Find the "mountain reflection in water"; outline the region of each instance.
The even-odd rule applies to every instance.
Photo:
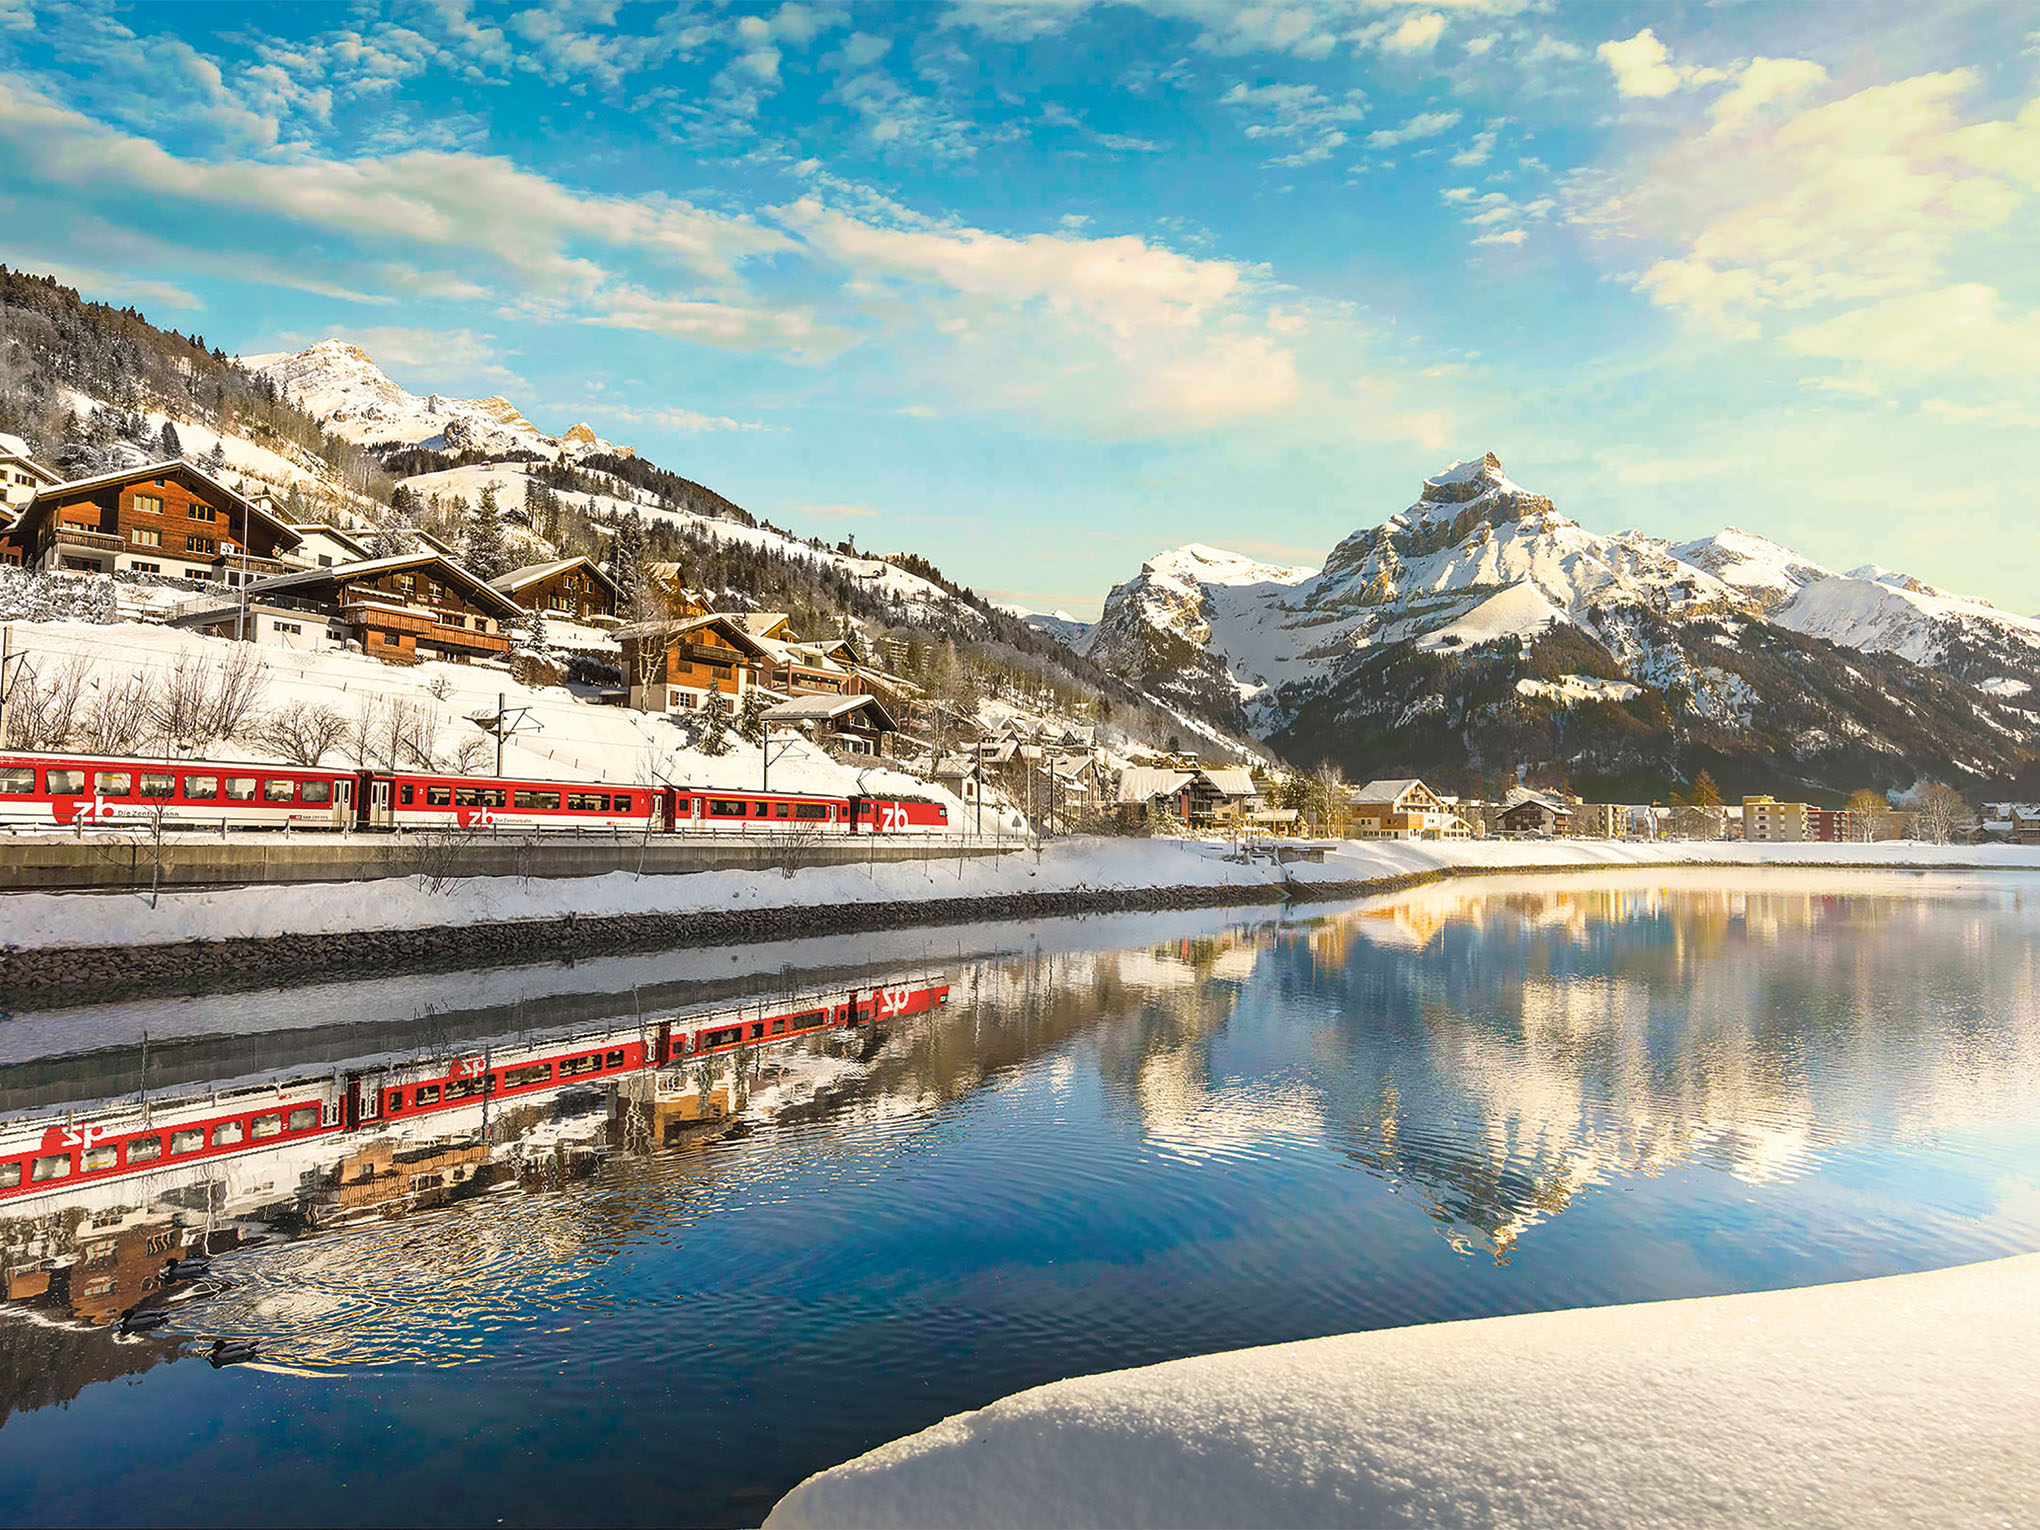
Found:
[[[1369,1326],[1887,1274],[2040,1247],[2039,878],[1750,874],[1736,891],[1704,873],[1448,884],[1302,922],[1259,914],[944,931],[950,1004],[888,1025],[547,1094],[495,1109],[306,1143],[1,1207],[0,1485],[24,1519],[265,1518],[287,1489],[305,1521],[751,1522],[800,1476],[955,1411],[1058,1376]],[[696,992],[598,965],[531,972],[555,994],[459,1011],[424,983],[348,1052],[344,1024],[256,1029],[242,1003],[229,1038],[186,1014],[174,1076],[216,1086],[543,1035],[547,1024],[645,1026]],[[141,1067],[110,1016],[19,1020],[7,1043],[0,1110],[135,1095]],[[261,1339],[257,1369],[179,1365],[217,1334]],[[218,1252],[208,1278],[162,1287],[165,1251]],[[137,1303],[172,1312],[165,1329],[118,1339],[108,1326]],[[111,1431],[132,1460],[117,1480],[91,1468]],[[850,963],[801,987],[884,980]],[[322,989],[305,1011],[345,1013],[348,993]],[[232,1058],[236,1074],[204,1078],[203,1058]]]

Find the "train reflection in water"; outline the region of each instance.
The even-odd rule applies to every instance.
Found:
[[[624,1025],[350,1060],[334,1067],[225,1082],[212,1088],[84,1102],[0,1118],[0,1260],[7,1303],[50,1317],[139,1328],[137,1316],[204,1290],[203,1259],[255,1238],[408,1213],[495,1189],[586,1176],[612,1146],[646,1146],[731,1121],[754,1090],[831,1072],[835,1054],[864,1045],[859,1034],[894,1018],[926,1013],[948,1003],[949,983],[939,975],[920,974],[892,981],[633,1019]]]

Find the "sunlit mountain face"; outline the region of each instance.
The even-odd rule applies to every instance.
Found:
[[[828,966],[696,952],[386,984],[94,1007],[15,1019],[0,1072],[0,1131],[47,1120],[77,1134],[143,1110],[166,1138],[188,1102],[310,1098],[359,1078],[502,1076],[534,1055],[607,1058],[677,1026],[747,1025],[818,996],[942,990],[946,1000],[867,1026],[561,1078],[437,1111],[323,1126],[194,1168],[153,1163],[90,1184],[24,1180],[0,1207],[0,1375],[8,1402],[0,1486],[15,1502],[84,1517],[99,1500],[85,1465],[136,1398],[159,1420],[128,1447],[174,1505],[193,1473],[248,1506],[311,1474],[376,1519],[398,1513],[399,1483],[459,1484],[562,1515],[655,1438],[720,1439],[649,1483],[648,1516],[751,1523],[798,1477],[947,1414],[1047,1379],[1223,1348],[1410,1322],[1887,1274],[2032,1248],[2040,1235],[2039,881],[2024,877],[1744,874],[1732,890],[1696,871],[1439,885],[1300,922],[1265,910],[920,931]],[[246,1383],[199,1365],[216,1336],[259,1342]],[[487,1400],[487,1449],[442,1426]],[[165,1314],[160,1327],[123,1335],[130,1312]]]

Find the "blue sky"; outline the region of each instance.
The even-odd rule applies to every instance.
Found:
[[[651,4],[113,5],[0,0],[0,256],[246,354],[347,336],[414,391],[508,394],[548,430],[581,421],[795,529],[921,552],[986,593],[1085,613],[1157,548],[1197,539],[1298,562],[1408,503],[1422,474],[1483,449],[1588,525],[1686,538],[1735,523],[1844,568],[1871,559],[2021,610],[2040,610],[2040,523],[2029,485],[2040,436],[2040,12],[2024,5],[1552,5],[1523,0],[1141,0],[931,0],[909,6]]]

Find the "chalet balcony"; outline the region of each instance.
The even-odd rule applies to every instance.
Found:
[[[59,547],[115,554],[126,553],[130,546],[124,537],[57,526],[52,533],[52,541]]]

